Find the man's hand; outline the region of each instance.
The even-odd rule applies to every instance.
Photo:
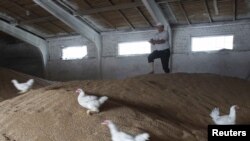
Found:
[[[157,40],[151,39],[149,42],[153,45],[158,44],[162,44],[166,42],[166,40],[162,39],[161,40]]]
[[[151,39],[149,42],[153,45],[155,45],[155,40]]]

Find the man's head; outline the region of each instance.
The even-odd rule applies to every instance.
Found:
[[[157,23],[155,27],[157,28],[158,32],[160,32],[164,31],[164,25],[161,23]]]

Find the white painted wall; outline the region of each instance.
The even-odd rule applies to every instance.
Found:
[[[58,38],[48,40],[49,44],[49,50],[48,73],[48,78],[54,80],[64,80],[87,79],[98,79],[97,71],[98,65],[97,67],[96,49],[94,44],[83,38],[79,36],[70,37]],[[112,79],[123,78],[138,75],[149,73],[150,69],[149,65],[147,61],[147,55],[132,56],[122,57],[117,55],[118,49],[118,43],[122,42],[139,41],[148,40],[154,35],[155,31],[149,31],[145,32],[125,33],[107,33],[103,34],[103,36],[102,71],[103,79]],[[74,46],[75,45],[87,45],[88,49],[88,57],[80,60],[61,60],[61,47]],[[156,65],[156,73],[163,73],[160,60],[156,60],[155,67]]]
[[[92,79],[97,79],[98,77],[97,72],[98,74],[97,67],[98,69],[96,55],[97,57],[95,45],[91,42],[84,38],[80,36],[73,36],[71,37],[67,37],[50,39],[48,40],[49,44],[49,53],[48,68],[47,66],[48,72],[48,79],[55,80],[65,81],[68,80],[73,80]],[[86,58],[78,60],[62,60],[62,49],[63,47],[76,46],[81,46],[83,45],[87,45],[88,55]]]
[[[250,73],[250,23],[236,23],[234,24],[230,24],[216,25],[208,27],[201,26],[181,28],[175,28],[173,33],[174,33],[174,45],[173,66],[173,72],[177,72],[200,73],[212,73],[222,75],[237,77],[242,78],[246,78]],[[198,36],[206,36],[223,35],[226,34],[234,34],[234,49],[231,51],[220,51],[208,53],[206,52],[199,52],[195,53],[191,51],[191,37]]]
[[[135,56],[118,56],[118,43],[124,42],[143,41],[147,41],[153,37],[156,32],[157,31],[147,31],[145,32],[121,33],[113,33],[103,34],[103,73],[104,79],[124,78],[127,77],[144,74],[150,72],[150,66],[149,66],[147,58],[148,54]],[[159,60],[155,60],[155,63],[156,73],[163,73],[163,72],[160,60],[158,59]]]

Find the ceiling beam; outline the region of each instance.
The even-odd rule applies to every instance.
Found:
[[[150,21],[142,11],[140,8],[141,7],[135,7],[135,8],[138,12],[143,18],[147,23],[148,25],[152,27],[153,26],[151,22]],[[131,0],[132,3],[136,2],[134,1],[136,0]],[[143,5],[142,2],[141,5]],[[88,0],[84,0],[86,1]],[[139,2],[138,1],[138,3],[139,3]]]
[[[140,7],[135,8],[137,9],[139,13],[152,28],[153,26],[153,25],[149,19],[147,17],[142,11],[140,8]]]
[[[206,0],[204,0],[204,4],[206,11],[207,12],[210,23],[214,22],[213,21],[211,17],[210,11],[208,5],[208,1]]]
[[[87,26],[88,24],[90,28],[94,29],[98,32],[100,32],[100,31],[99,27],[98,27],[92,23],[88,21],[85,17],[80,15],[77,11],[68,4],[61,0],[57,0],[56,2],[55,0],[56,4],[59,4],[61,8],[63,8],[65,10],[69,11],[73,16],[78,17],[79,17],[79,20],[87,24]]]
[[[122,16],[123,18],[129,25],[132,29],[135,29],[135,27],[130,21],[123,11],[119,10],[118,10]]]
[[[192,24],[191,23],[189,19],[186,11],[181,0],[178,2],[180,8],[181,8],[182,11],[184,15],[186,20],[188,23],[188,24]]]
[[[170,5],[169,6],[169,2],[166,3],[166,4],[169,11],[173,18],[174,18],[175,22],[179,22],[178,21]]]
[[[237,20],[237,0],[233,0],[233,19],[234,21]]]
[[[45,21],[52,20],[52,19],[55,20],[55,18],[51,16],[50,17],[38,18],[37,19],[25,20],[18,21],[15,23],[13,24],[22,25],[36,23]],[[14,5],[20,9],[22,9],[22,11],[27,12],[25,11],[30,11],[30,13],[36,16],[37,16],[39,15],[35,14],[29,10],[22,6],[14,2],[9,1],[9,3],[13,4]],[[51,24],[53,25],[60,29],[60,30],[65,31],[65,30],[61,28],[56,25],[55,26],[52,22]],[[37,34],[37,33],[38,32],[34,33]],[[41,35],[43,34],[38,34]]]
[[[132,24],[125,14],[122,10],[118,9],[119,12],[123,18],[129,25],[132,29],[135,29],[134,25]],[[112,0],[108,0],[111,5],[114,6],[114,2],[113,4]]]
[[[114,5],[98,8],[96,8],[88,10],[81,10],[77,11],[79,14],[84,15],[88,15],[98,13],[112,11],[126,9],[139,7],[144,5],[143,4],[142,2],[129,2],[131,3],[119,4]]]
[[[102,78],[102,61],[101,57],[102,51],[102,40],[101,36],[96,30],[92,28],[84,22],[80,20],[58,5],[53,1],[49,0],[32,0],[47,11],[49,12],[57,18],[59,19],[69,26],[81,35],[86,38],[95,43],[97,50],[98,71],[99,78]]]
[[[17,23],[17,21],[13,18],[12,17],[7,15],[6,13],[0,12],[0,18],[4,20],[9,21],[11,23]]]
[[[17,24],[17,26],[26,31],[36,35],[37,36],[41,37],[42,38],[46,38],[54,36],[57,36],[53,33],[48,31],[49,30],[44,29],[42,30],[43,29],[39,29],[37,28],[32,26],[24,25],[19,24],[18,26]]]
[[[30,44],[36,47],[41,51],[43,58],[43,62],[45,69],[46,67],[48,56],[47,42],[43,39],[21,29],[8,23],[1,20],[0,21],[0,31],[5,32],[5,33],[10,35],[21,40]]]
[[[24,7],[14,2],[11,2],[11,4],[13,4],[21,9],[25,12],[29,11],[30,13],[34,15],[40,17],[38,15],[33,12],[32,12]],[[51,24],[55,26],[61,30],[65,32],[65,30],[63,28],[59,27],[56,25],[50,22]],[[45,17],[45,21],[51,20],[50,19],[46,19]],[[51,15],[51,19],[54,19],[56,18],[52,18],[52,17]],[[32,20],[33,20],[33,19],[32,18]],[[41,21],[40,20],[40,22],[41,22]]]
[[[153,18],[156,23],[159,22],[163,23],[165,26],[166,27],[168,28],[169,38],[170,45],[172,48],[172,33],[170,24],[168,20],[165,16],[158,4],[153,0],[142,0],[143,3],[146,8],[150,14],[152,18]]]
[[[102,15],[98,13],[95,13],[102,18],[110,27],[115,28],[110,22],[106,20],[106,18]],[[84,1],[89,7],[93,9],[93,7],[91,3],[90,3],[86,0],[84,0]]]
[[[159,0],[155,3],[160,4],[162,4],[172,2],[179,2],[179,0]]]
[[[159,7],[157,3],[153,0],[142,0],[143,3],[146,8],[150,14],[152,18],[153,18],[156,23],[159,22],[163,23],[165,26],[169,26],[170,27],[169,21],[167,20],[162,11]]]
[[[33,20],[27,20],[15,21],[17,20],[3,13],[0,13],[0,18],[5,21],[9,23],[10,25],[17,26],[25,31],[29,32],[35,35],[36,36],[43,38],[51,37],[53,35],[37,30],[39,29],[36,29],[31,26],[27,26],[26,23],[28,24],[29,23],[33,23]],[[40,18],[38,19],[34,19],[34,23],[37,21],[35,20],[39,20],[40,22]],[[48,18],[44,19],[45,20]]]
[[[221,27],[231,25],[243,25],[250,24],[250,18],[245,18],[247,19],[239,19],[235,21],[230,20],[224,21],[215,21],[212,23],[201,23],[189,25],[176,25],[173,27],[174,29],[181,28],[202,28],[211,27],[209,28],[214,27]]]
[[[213,4],[215,13],[215,15],[219,15],[218,2],[217,0],[213,0]]]
[[[153,24],[151,22],[143,12],[140,7],[137,7],[135,8],[144,19],[150,27],[153,27]],[[135,0],[131,0],[131,2],[135,2]]]
[[[74,16],[68,12],[52,1],[50,0],[32,0],[36,3],[49,12],[57,18],[62,21],[73,29],[80,34],[93,42],[100,37],[99,33],[97,32],[92,28],[85,23],[81,21]]]

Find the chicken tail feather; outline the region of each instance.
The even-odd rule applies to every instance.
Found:
[[[100,104],[103,104],[107,99],[108,101],[108,97],[106,96],[104,96],[99,99]]]
[[[210,116],[214,119],[218,118],[219,116],[219,109],[218,108],[214,108],[210,114]]]
[[[34,81],[34,79],[31,79],[27,81],[27,84],[31,86],[33,85]]]

